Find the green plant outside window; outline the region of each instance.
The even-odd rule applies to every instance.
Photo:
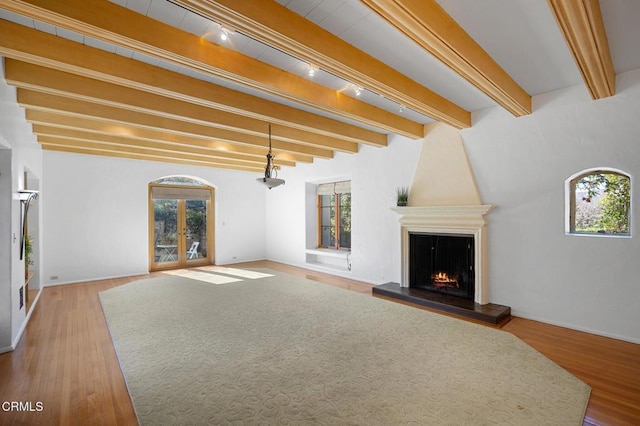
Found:
[[[610,171],[596,171],[588,174],[579,176],[572,180],[574,195],[573,204],[573,228],[571,232],[589,234],[630,235],[629,220],[631,196],[630,178],[622,174]]]

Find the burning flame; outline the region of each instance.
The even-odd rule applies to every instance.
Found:
[[[432,279],[434,286],[441,288],[444,287],[452,287],[459,288],[459,284],[456,278],[450,277],[445,272],[439,272],[432,275]]]

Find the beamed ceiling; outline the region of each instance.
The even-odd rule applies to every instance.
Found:
[[[630,34],[639,35],[634,17],[640,17],[639,3],[620,0],[413,0],[115,0],[0,0],[0,55],[4,57],[5,79],[17,89],[17,100],[42,147],[49,150],[233,169],[263,173],[270,123],[275,162],[283,168],[334,157],[335,153],[357,153],[361,145],[384,148],[392,134],[421,139],[425,125],[437,121],[462,129],[471,127],[472,112],[497,105],[517,118],[532,113],[532,96],[580,83],[594,100],[615,95],[615,74],[640,67],[638,44],[627,41]]]

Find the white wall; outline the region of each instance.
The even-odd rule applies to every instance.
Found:
[[[0,148],[0,353],[6,351],[11,345],[12,340],[11,331],[11,315],[13,296],[13,291],[11,283],[11,269],[13,261],[12,255],[14,251],[15,244],[13,244],[12,237],[13,226],[12,223],[12,188],[11,157],[12,153],[10,149],[4,149]]]
[[[533,115],[517,118],[497,107],[475,113],[473,127],[461,132],[483,203],[495,205],[497,209],[489,215],[490,302],[511,306],[514,315],[640,343],[640,227],[638,222],[640,205],[640,70],[618,76],[617,96],[592,102],[583,85],[535,97]],[[411,184],[422,142],[395,137],[386,149],[364,147],[356,155],[337,155],[336,159],[281,172],[287,184],[268,193],[267,250],[269,259],[305,267],[305,207],[304,202],[305,182],[336,176],[351,176],[353,184],[352,219],[353,271],[347,276],[372,283],[400,280],[400,241],[397,217],[390,209],[395,203],[395,188]],[[627,171],[633,178],[632,239],[564,236],[564,180],[575,172],[600,165]]]
[[[203,179],[216,188],[215,212],[215,259],[217,264],[264,259],[266,254],[265,235],[265,188],[255,181],[259,174],[143,161],[44,151],[43,162],[45,177],[42,196],[47,205],[44,223],[44,267],[42,276],[46,284],[57,284],[147,273],[149,269],[148,250],[148,183],[168,175],[186,175]]]
[[[489,218],[490,275],[491,302],[512,306],[513,314],[640,343],[640,278],[639,207],[640,70],[618,75],[617,96],[592,102],[582,85],[535,97],[533,114],[517,119],[497,107],[474,114],[474,127],[461,132],[483,202],[497,206]],[[187,174],[203,178],[216,186],[216,263],[222,263],[267,258],[286,263],[305,266],[305,183],[336,177],[351,177],[353,191],[352,278],[374,283],[400,280],[400,241],[397,217],[390,209],[395,203],[395,188],[411,184],[422,142],[394,136],[386,149],[363,146],[357,155],[336,154],[336,159],[283,169],[284,186],[269,191],[255,183],[255,174],[81,155],[46,152],[40,166],[40,151],[15,100],[15,90],[0,80],[0,141],[11,149],[11,171],[0,170],[0,213],[9,211],[12,218],[0,217],[0,253],[11,252],[10,271],[6,270],[7,262],[0,259],[0,351],[13,343],[24,322],[24,309],[17,309],[17,292],[22,283],[23,268],[17,243],[12,242],[12,233],[19,233],[19,201],[7,198],[7,185],[11,194],[21,188],[24,167],[42,178],[40,210],[44,218],[41,231],[43,281],[55,284],[147,272],[147,182],[169,174]],[[564,236],[564,180],[577,171],[601,165],[626,171],[633,177],[632,239],[623,239]]]
[[[19,289],[25,285],[24,261],[20,259],[20,202],[17,196],[17,191],[24,188],[24,173],[26,169],[34,176],[38,178],[42,177],[41,150],[31,131],[31,127],[24,118],[24,110],[16,104],[16,89],[7,85],[4,79],[4,67],[0,65],[0,146],[2,150],[0,164],[0,352],[13,349],[25,324],[26,312],[25,306],[21,308],[19,304]],[[35,244],[39,244],[40,235],[34,234]],[[41,217],[30,216],[32,220],[41,221]],[[38,286],[39,282],[34,282],[34,286]],[[35,259],[38,264],[40,259]]]
[[[314,164],[300,165],[294,168],[284,168],[278,175],[286,180],[286,184],[271,190],[267,195],[267,251],[269,259],[298,266],[308,267],[305,256],[307,234],[305,228],[306,207],[305,203],[306,183],[324,180],[350,178],[352,183],[352,271],[345,275],[351,278],[377,284],[400,279],[400,239],[398,215],[390,209],[396,205],[396,189],[401,186],[410,186],[413,178],[417,161],[420,153],[421,142],[395,135],[385,148],[361,146],[359,154],[336,154],[333,160],[316,160]]]
[[[533,115],[516,118],[496,108],[475,113],[473,127],[462,132],[465,143],[484,203],[498,206],[489,216],[490,271],[491,301],[510,306],[516,315],[633,341],[640,342],[640,210],[640,119],[640,70],[618,75],[616,96],[596,101],[590,99],[582,85],[535,97]],[[624,170],[632,176],[632,239],[565,236],[564,231],[564,181],[579,170],[603,166]]]

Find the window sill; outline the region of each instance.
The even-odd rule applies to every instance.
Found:
[[[565,235],[570,236],[586,237],[607,238],[612,238],[629,239],[633,237],[629,234],[617,234],[595,233],[583,233],[569,232],[565,232]]]

